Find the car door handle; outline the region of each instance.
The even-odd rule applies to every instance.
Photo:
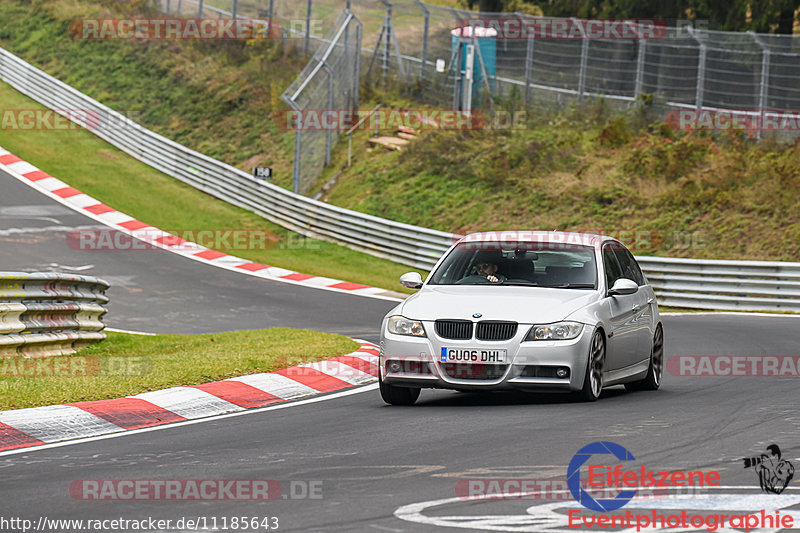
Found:
[[[632,307],[632,311],[636,312],[637,311],[639,310],[640,306],[638,304],[634,304]]]

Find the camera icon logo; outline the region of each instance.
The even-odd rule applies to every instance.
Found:
[[[774,494],[781,494],[786,488],[793,477],[794,473],[794,467],[789,461],[782,459],[780,449],[777,444],[772,444],[766,448],[769,454],[763,454],[759,457],[749,457],[743,459],[744,468],[753,468],[758,475],[760,486],[763,492]]]

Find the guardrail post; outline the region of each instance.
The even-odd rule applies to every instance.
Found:
[[[758,35],[752,32],[747,32],[751,35],[762,50],[762,58],[760,84],[758,101],[759,113],[759,121],[757,131],[757,139],[761,140],[762,131],[765,119],[765,112],[767,103],[769,87],[769,74],[771,54],[770,50],[763,42]]]

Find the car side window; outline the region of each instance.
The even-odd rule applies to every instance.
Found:
[[[606,244],[603,248],[603,261],[607,284],[607,288],[611,288],[616,280],[622,277],[622,272],[615,254],[610,245]]]
[[[647,281],[638,263],[635,258],[630,251],[626,249],[625,252],[629,256],[633,270],[637,277],[633,279],[641,286],[646,285]]]
[[[613,248],[621,269],[622,277],[633,280],[640,286],[644,285],[644,280],[641,271],[629,251],[621,245],[615,243]]]

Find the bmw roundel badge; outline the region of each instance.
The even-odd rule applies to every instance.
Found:
[[[482,316],[482,314],[480,313],[475,313],[471,316],[474,318],[481,318]]]

